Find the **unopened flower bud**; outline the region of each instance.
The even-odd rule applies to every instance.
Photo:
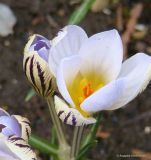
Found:
[[[23,67],[26,75],[29,81],[32,85],[38,94],[43,96],[46,97],[52,93],[53,93],[55,86],[55,79],[49,69],[48,64],[48,57],[51,46],[51,42],[47,39],[40,35],[35,35],[31,36],[24,50],[24,58]]]

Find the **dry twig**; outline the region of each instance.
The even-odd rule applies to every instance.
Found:
[[[59,24],[49,15],[47,15],[46,18],[50,26],[55,28],[59,28]]]
[[[128,22],[126,26],[126,30],[123,34],[122,37],[124,49],[124,57],[126,60],[127,56],[127,47],[130,40],[130,38],[135,29],[135,25],[137,24],[137,21],[141,14],[143,8],[143,4],[141,3],[139,3],[135,5],[130,12],[130,17]]]
[[[123,30],[123,16],[122,18],[123,12],[123,7],[122,3],[120,3],[117,5],[116,16],[116,25],[118,30],[121,31]]]
[[[143,119],[150,118],[151,116],[151,110],[149,111],[148,111],[142,114],[137,116],[134,118],[127,121],[121,125],[121,127],[135,123]]]

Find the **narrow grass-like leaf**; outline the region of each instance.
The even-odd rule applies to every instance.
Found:
[[[77,157],[76,160],[80,160],[86,153],[90,148],[97,144],[97,140],[94,140],[94,141],[84,146],[80,151],[80,152]]]
[[[42,138],[32,134],[30,137],[29,142],[29,143],[33,148],[37,149],[41,152],[49,155],[53,154],[56,155],[58,154],[58,151],[56,147],[48,142],[48,141]]]
[[[94,2],[96,1],[94,0],[83,0],[83,2],[80,7],[76,10],[74,11],[69,20],[69,24],[79,24],[84,18]]]
[[[35,90],[32,88],[28,91],[28,92],[25,98],[25,102],[28,102],[31,98],[35,96],[36,94]]]

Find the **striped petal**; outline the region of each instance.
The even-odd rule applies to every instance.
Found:
[[[54,98],[56,111],[58,115],[59,119],[60,118],[63,123],[75,126],[80,126],[88,124],[91,124],[96,122],[96,119],[92,118],[93,117],[87,118],[83,117],[79,111],[73,108],[70,108],[63,100],[56,96]]]
[[[30,123],[28,119],[24,117],[17,115],[13,115],[13,116],[18,122],[21,126],[21,138],[22,138],[27,141],[28,141],[29,137],[31,133]]]
[[[47,62],[38,55],[38,53],[34,52],[30,52],[30,54],[25,54],[24,57],[24,62],[23,64],[25,73],[29,81],[35,89],[38,94],[43,96],[46,97],[53,92],[53,91],[55,87],[55,82],[54,78],[49,69],[48,64]]]
[[[5,153],[5,156],[6,160],[7,160],[7,157],[11,157],[10,158],[9,160],[35,160],[37,159],[35,154],[31,148],[26,142],[25,140],[21,138],[16,136],[12,136],[8,138],[2,134],[0,134],[0,151],[2,154],[2,155],[0,154],[0,156],[4,156]]]
[[[58,66],[60,62],[63,58],[68,57],[70,56],[78,53],[81,46],[88,37],[87,36],[85,32],[81,27],[74,25],[69,25],[65,27],[64,27],[52,41],[52,45],[49,56],[49,65],[50,69],[54,75],[56,75],[57,69]]]
[[[31,148],[24,139],[23,139],[19,137],[13,136],[11,137],[6,141],[5,142],[6,145],[13,154],[16,154],[14,155],[20,159],[18,160],[35,160],[37,159],[35,154]]]

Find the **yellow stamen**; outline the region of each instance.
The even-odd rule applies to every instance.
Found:
[[[104,82],[101,78],[99,82],[99,79],[97,79],[97,81],[93,79],[84,78],[80,76],[77,76],[74,81],[72,85],[70,86],[69,87],[69,91],[71,96],[73,100],[76,105],[77,110],[85,117],[90,117],[92,113],[86,112],[82,110],[80,106],[83,101],[90,96],[97,90],[103,87],[104,86]],[[102,83],[99,83],[100,82]]]

